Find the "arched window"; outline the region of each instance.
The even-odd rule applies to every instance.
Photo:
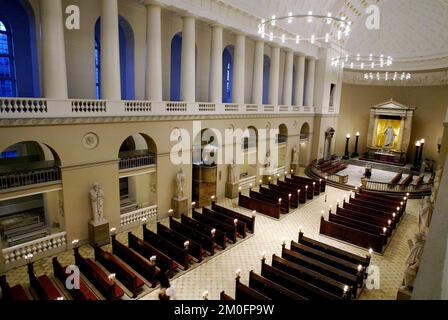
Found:
[[[181,33],[176,33],[171,42],[171,67],[170,90],[170,101],[180,101],[181,97],[180,98],[181,72],[181,65],[182,43],[182,37]]]
[[[134,38],[133,31],[129,23],[121,16],[119,18],[119,40],[120,62],[120,72],[121,98],[124,100],[133,100],[135,96],[134,87]],[[95,45],[94,49],[95,67],[96,98],[101,99],[101,22],[101,18],[98,18],[95,25]]]
[[[263,104],[268,104],[269,102],[269,92],[270,72],[270,57],[266,55],[264,55],[263,74]]]
[[[0,19],[0,97],[13,97],[17,95],[16,85],[15,70],[15,65],[13,48],[12,43],[12,35],[10,30]]]
[[[233,57],[233,46],[229,46],[224,49],[223,54],[223,71],[222,76],[223,74],[222,85],[222,95],[223,103],[231,103],[232,101],[232,91]]]

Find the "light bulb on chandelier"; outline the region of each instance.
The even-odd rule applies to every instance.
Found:
[[[368,73],[364,73],[364,80],[368,80],[387,81],[398,81],[396,80],[404,81],[409,80],[413,77],[410,73],[402,72],[401,73],[397,72],[384,72],[386,73],[377,72],[375,73],[372,72]]]
[[[340,55],[331,59],[331,65],[334,67],[344,67],[348,66],[352,69],[358,68],[363,69],[367,66],[374,70],[377,67],[383,68],[387,66],[388,67],[393,64],[393,58],[390,56],[385,57],[384,53],[379,56],[374,56],[372,53],[367,56],[363,56],[359,53],[354,56],[346,55],[343,59]]]
[[[347,21],[346,17],[340,17],[342,18],[335,17],[330,13],[323,15],[313,14],[313,11],[310,11],[306,14],[295,14],[291,12],[288,12],[287,16],[276,17],[278,16],[272,14],[271,19],[267,20],[263,19],[258,26],[258,33],[262,39],[268,37],[270,41],[279,40],[283,43],[290,41],[295,41],[297,45],[302,41],[307,41],[313,44],[317,41],[330,42],[330,37],[334,34],[337,40],[341,40],[345,37],[346,38],[350,36],[352,21]],[[293,23],[296,20],[300,20],[304,18],[306,22],[310,24],[323,20],[328,25],[333,24],[336,29],[334,33],[326,32],[324,35],[318,35],[314,34],[309,37],[305,37],[301,35],[297,35],[289,36],[285,34],[278,35],[270,31],[266,30],[270,26],[275,27],[277,26],[277,22],[285,20],[289,24]]]

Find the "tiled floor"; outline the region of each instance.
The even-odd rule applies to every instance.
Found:
[[[236,269],[241,269],[241,282],[247,283],[250,269],[259,272],[261,267],[261,255],[265,250],[268,264],[273,253],[280,254],[282,241],[296,240],[300,225],[306,236],[317,239],[321,241],[361,255],[366,255],[368,251],[319,235],[319,223],[321,210],[327,211],[329,204],[335,205],[338,199],[342,199],[346,192],[341,190],[328,187],[326,204],[323,195],[292,212],[279,221],[257,213],[255,235],[207,261],[201,265],[177,277],[170,283],[175,289],[175,300],[189,299],[193,300],[200,299],[206,289],[209,293],[209,299],[218,299],[221,291],[225,290],[229,295],[234,296],[235,286],[235,273]],[[409,200],[408,205],[408,214],[404,217],[383,256],[374,254],[372,258],[372,264],[378,266],[380,271],[380,290],[364,290],[359,299],[395,299],[397,290],[401,283],[406,260],[409,250],[407,243],[408,239],[412,239],[417,227],[417,215],[420,205],[419,200]],[[28,283],[26,271],[23,267],[7,273],[9,283]],[[36,274],[44,273],[52,274],[51,259],[44,259],[35,263]],[[236,207],[230,199],[223,199],[219,204],[231,207],[240,212],[250,214],[250,211]],[[71,251],[58,256],[61,263],[73,263]],[[143,295],[142,299],[157,299],[158,289]],[[92,251],[88,246],[80,248],[83,255],[92,256]],[[121,234],[118,239],[124,241],[125,235]],[[141,229],[137,229],[136,234],[141,236]]]

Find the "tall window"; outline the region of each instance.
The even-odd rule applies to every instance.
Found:
[[[95,36],[95,46],[94,50],[95,60],[95,75],[96,93],[96,99],[101,99],[101,75],[100,56],[100,42]]]
[[[231,103],[232,101],[232,71],[233,69],[232,52],[233,47],[229,47],[224,49],[223,54],[223,69],[222,94],[222,98],[224,103]]]
[[[16,96],[16,87],[15,70],[14,57],[12,43],[12,35],[9,28],[6,27],[4,23],[0,19],[0,97],[12,97]]]
[[[182,37],[181,33],[177,33],[173,38],[171,44],[171,68],[170,91],[170,97],[171,101],[180,101],[181,97],[181,66],[182,44]]]
[[[263,75],[263,104],[269,104],[269,91],[270,73],[270,60],[269,56],[265,55],[264,56]]]

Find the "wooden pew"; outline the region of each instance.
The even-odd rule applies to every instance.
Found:
[[[157,235],[163,239],[171,242],[179,247],[184,246],[187,241],[189,242],[188,246],[188,254],[193,257],[199,262],[201,262],[205,253],[203,249],[201,244],[187,237],[182,234],[170,229],[159,222],[157,224]]]
[[[342,300],[342,298],[326,291],[320,288],[300,279],[289,274],[279,269],[272,267],[265,263],[265,259],[262,259],[261,275],[266,278],[308,299],[313,300]]]
[[[320,234],[321,234],[344,241],[364,248],[371,249],[376,252],[381,253],[383,252],[384,241],[384,237],[380,235],[371,234],[354,228],[348,227],[344,225],[325,220],[324,217],[321,217]]]
[[[34,290],[37,294],[40,300],[57,300],[63,298],[63,296],[49,277],[45,274],[40,276],[36,276],[34,272],[34,268],[33,263],[28,263],[27,267],[30,285]]]
[[[333,279],[320,273],[304,267],[295,263],[280,257],[274,254],[272,257],[272,266],[277,269],[281,270],[291,275],[309,283],[341,298],[345,300],[350,300],[352,296],[352,288],[341,282]]]
[[[354,275],[358,278],[358,283],[361,288],[366,275],[364,266],[350,262],[345,260],[328,254],[318,250],[296,242],[291,240],[290,250],[319,261],[348,273]]]
[[[261,293],[276,301],[281,301],[285,300],[289,301],[294,300],[307,300],[306,298],[280,285],[257,274],[251,269],[249,276],[249,287],[252,288]]]
[[[235,301],[246,302],[268,301],[272,300],[272,299],[253,289],[243,284],[239,281],[239,278],[237,278],[236,280],[235,297]]]
[[[369,254],[365,257],[364,257],[353,254],[349,252],[329,245],[310,238],[306,237],[303,232],[299,232],[298,243],[305,245],[310,248],[318,250],[327,254],[346,261],[353,263],[357,265],[362,265],[365,269],[369,266],[371,258]]]
[[[298,176],[291,175],[289,179],[290,181],[297,182],[297,183],[307,185],[312,188],[314,197],[315,196],[319,196],[321,192],[321,181],[312,180],[312,179],[305,178]]]
[[[96,262],[89,258],[83,258],[79,252],[79,248],[74,248],[75,263],[79,269],[86,277],[99,291],[106,299],[111,300],[115,300],[119,299],[124,295],[124,291],[113,281],[109,279],[109,275],[104,272],[97,264]]]
[[[403,190],[404,189],[412,183],[414,177],[413,174],[410,174],[399,184],[401,189]]]
[[[208,234],[203,233],[188,226],[180,223],[173,219],[173,217],[169,217],[169,223],[170,229],[179,233],[190,239],[191,239],[202,245],[204,249],[208,251],[210,255],[214,255],[216,247],[215,240],[215,234],[208,233]]]
[[[381,193],[376,194],[361,190],[361,191],[356,194],[355,193],[355,198],[359,198],[359,199],[376,203],[380,203],[384,205],[389,207],[393,206],[395,211],[397,207],[402,206],[403,208],[403,214],[406,210],[407,201],[407,197],[393,197],[384,195]],[[400,204],[403,203],[403,205]]]
[[[385,217],[380,217],[372,215],[366,214],[361,213],[347,208],[342,208],[338,206],[336,209],[336,215],[339,216],[347,217],[347,218],[361,222],[370,226],[375,226],[379,231],[381,233],[384,227],[388,228],[391,232],[387,234],[391,236],[392,228],[392,220]],[[390,220],[391,224],[389,225]]]
[[[350,202],[355,203],[356,203],[363,206],[372,208],[381,211],[390,212],[391,214],[394,213],[400,218],[403,216],[404,212],[404,207],[400,207],[399,205],[387,205],[379,203],[380,200],[366,199],[361,198],[361,197],[356,195],[355,198],[350,198]],[[398,207],[399,209],[397,210]]]
[[[358,211],[361,212],[375,216],[382,217],[393,220],[397,221],[398,219],[397,214],[394,212],[390,212],[384,211],[366,206],[363,205],[357,201],[347,202],[344,199],[343,206],[343,207],[354,211]],[[395,218],[394,216],[395,213]]]
[[[296,188],[298,187],[290,186],[282,186],[269,183],[268,187],[270,191],[271,190],[288,194],[288,197],[290,193],[293,196],[290,198],[295,200],[293,201],[297,201],[297,208],[299,204],[306,203],[307,198],[306,193],[299,192],[300,189]],[[282,181],[277,181],[280,182]]]
[[[234,224],[236,228],[237,234],[244,238],[247,236],[247,227],[245,222],[240,221],[236,218],[234,218],[222,213],[214,211],[208,208],[204,207],[203,209],[202,207],[202,214],[206,216],[226,222],[228,224]]]
[[[110,272],[116,274],[116,278],[133,294],[133,298],[136,298],[142,290],[144,283],[138,276],[123,263],[117,259],[114,255],[106,251],[102,250],[99,246],[95,245],[94,250],[95,260],[100,263]]]
[[[295,208],[297,208],[299,203],[298,198],[298,194],[296,193],[288,192],[265,188],[265,187],[260,186],[259,189],[259,193],[269,196],[273,198],[289,199],[289,203],[290,207]]]
[[[92,291],[80,276],[79,283],[79,289],[74,288],[70,289],[66,287],[66,282],[68,277],[73,273],[69,269],[68,271],[68,266],[63,267],[59,262],[56,257],[53,257],[52,260],[54,276],[64,285],[71,296],[74,300],[85,301],[94,301],[99,299]]]
[[[157,277],[160,270],[156,265],[155,261],[153,262],[145,258],[139,254],[134,250],[128,247],[116,240],[116,235],[112,235],[112,250],[113,254],[117,256],[125,262],[141,275],[147,280],[151,283],[152,287],[155,287],[157,284]]]
[[[307,192],[307,199],[312,200],[314,197],[315,193],[314,189],[315,187],[316,186],[311,183],[307,183],[298,181],[294,179],[292,179],[285,177],[284,182],[288,183],[296,187],[302,189],[300,190],[305,189]]]
[[[399,183],[402,178],[402,172],[397,172],[399,173],[396,173],[394,177],[390,180],[389,184],[391,188],[395,186],[395,185]]]
[[[142,229],[143,227],[143,240],[148,244],[153,247],[162,252],[173,259],[181,265],[186,271],[189,267],[191,258],[188,253],[188,245],[177,246],[177,245],[165,239],[160,237],[155,233],[146,228],[146,224],[143,224]]]
[[[308,193],[309,193],[307,189],[307,188],[300,187],[283,181],[277,181],[277,186],[281,187],[281,188],[289,190],[290,192],[294,192],[299,193],[299,199],[302,204],[306,203],[307,199],[309,198]],[[269,188],[271,188],[271,184],[270,183]],[[300,191],[300,192],[297,191],[301,190]]]
[[[245,223],[249,232],[255,233],[255,216],[253,216],[249,217],[245,215],[232,210],[218,205],[217,206],[216,202],[212,202],[212,210],[216,212],[224,214],[237,219],[240,221]]]
[[[291,180],[292,179],[300,181],[316,182],[316,188],[319,193],[325,192],[326,188],[326,181],[325,179],[321,179],[317,180],[318,179],[313,179],[305,177],[299,176],[292,174],[291,176]]]
[[[234,243],[236,243],[237,239],[237,232],[235,223],[233,222],[230,224],[224,221],[215,219],[215,218],[201,214],[195,210],[193,210],[192,213],[192,217],[197,221],[207,225],[218,230],[224,231],[228,239]]]
[[[340,269],[327,264],[322,262],[322,261],[311,258],[304,255],[288,249],[283,244],[282,253],[282,258],[295,263],[304,267],[320,273],[340,282],[344,283],[347,285],[352,286],[353,293],[353,297],[357,297],[358,280],[357,276],[344,271]]]
[[[12,287],[11,288],[7,281],[5,275],[1,275],[0,278],[0,286],[2,290],[2,299],[8,301],[25,301],[30,300],[30,298],[26,292],[22,285],[19,284]]]
[[[274,218],[279,219],[280,217],[280,206],[277,202],[277,204],[273,204],[269,202],[257,200],[251,198],[243,195],[239,193],[238,205],[245,208],[252,210],[256,210],[258,212]]]
[[[209,226],[205,224],[195,220],[183,214],[181,216],[181,223],[186,225],[199,231],[205,234],[214,234],[215,236],[215,242],[224,249],[226,248],[226,244],[227,240],[226,233],[218,229]]]
[[[284,213],[289,213],[289,198],[284,199],[282,197],[280,202],[279,200],[280,198],[276,197],[272,194],[263,194],[250,190],[249,193],[250,198],[260,201],[268,202],[275,205],[276,204],[280,204],[280,211]]]
[[[390,234],[390,230],[386,228],[386,232],[385,233],[383,227],[377,225],[373,225],[356,219],[352,217],[344,216],[346,215],[337,215],[330,213],[329,216],[329,221],[343,225],[361,231],[375,235],[379,235],[384,236],[384,244],[387,244],[387,238]]]
[[[156,248],[150,245],[143,240],[137,237],[130,232],[128,234],[128,243],[129,247],[137,252],[147,259],[149,259],[154,256],[156,257],[157,264],[161,270],[162,273],[167,271],[169,276],[172,276],[178,267],[178,265],[173,259],[162,252]]]
[[[230,296],[225,293],[225,291],[222,291],[220,294],[220,300],[223,301],[234,301],[234,299]]]

